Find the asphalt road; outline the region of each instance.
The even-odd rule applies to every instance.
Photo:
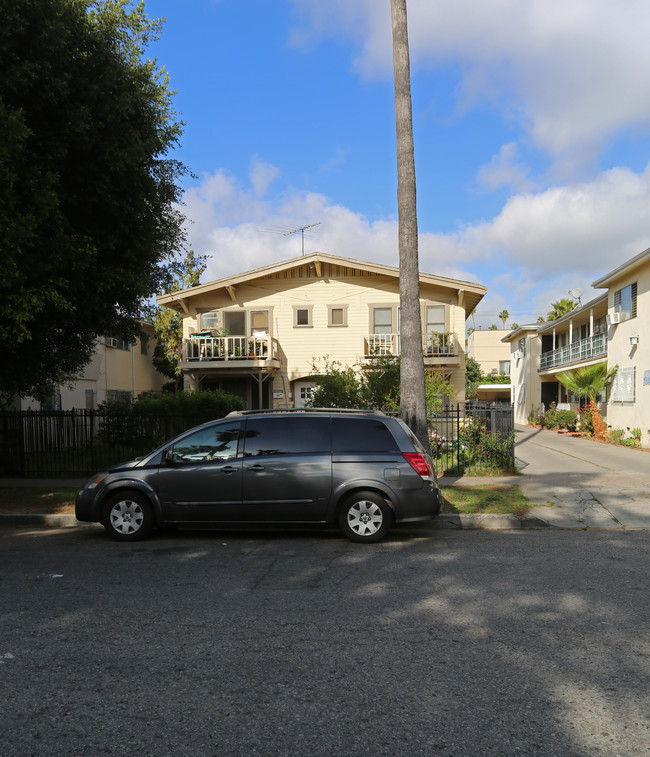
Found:
[[[650,606],[648,602],[650,532],[580,531],[454,532],[399,530],[379,546],[356,545],[332,534],[166,533],[133,545],[109,541],[100,528],[25,531],[0,527],[0,752],[4,755],[415,755],[641,755],[650,753]]]

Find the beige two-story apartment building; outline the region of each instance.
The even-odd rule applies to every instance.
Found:
[[[591,284],[596,289],[606,289],[603,294],[554,321],[520,327],[503,337],[503,341],[511,346],[511,377],[516,423],[526,423],[530,413],[548,408],[553,401],[560,407],[575,409],[579,408],[579,398],[571,394],[557,379],[557,373],[604,361],[609,367],[618,366],[618,372],[613,384],[597,398],[599,408],[609,427],[630,432],[640,427],[642,445],[650,448],[650,248],[619,266]]]
[[[69,385],[63,385],[57,388],[49,402],[42,404],[33,398],[15,399],[15,409],[89,410],[96,409],[102,402],[116,400],[122,401],[134,399],[140,394],[147,391],[162,391],[162,386],[170,380],[157,371],[152,360],[156,343],[154,328],[151,324],[141,323],[141,335],[133,342],[127,342],[111,336],[97,337],[92,357],[79,376]]]
[[[307,402],[314,385],[312,374],[315,361],[322,369],[325,359],[362,370],[378,355],[400,355],[399,268],[316,252],[159,297],[158,302],[181,313],[185,324],[181,365],[187,389],[219,388],[240,395],[250,408],[301,407]],[[455,392],[454,401],[464,401],[465,321],[487,291],[483,285],[422,273],[420,279],[423,363],[428,370],[440,370],[450,380]]]

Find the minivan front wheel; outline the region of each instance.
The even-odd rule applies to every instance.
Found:
[[[386,536],[392,524],[392,510],[386,501],[378,494],[368,491],[361,491],[347,497],[339,513],[339,524],[345,535],[353,541],[370,543],[379,541]]]
[[[131,491],[113,495],[107,502],[104,511],[103,524],[108,534],[116,540],[129,541],[135,541],[147,537],[153,529],[153,514],[150,504],[143,495]]]

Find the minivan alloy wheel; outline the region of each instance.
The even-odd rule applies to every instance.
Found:
[[[348,538],[360,542],[370,542],[379,541],[387,534],[392,522],[392,511],[383,498],[373,492],[360,492],[348,499],[341,511],[339,522],[341,527]]]
[[[129,492],[116,495],[110,499],[106,506],[106,514],[104,524],[107,531],[114,538],[120,540],[135,540],[143,538],[149,534],[153,526],[153,518],[149,503],[139,494]]]

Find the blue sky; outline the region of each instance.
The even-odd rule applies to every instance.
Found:
[[[504,307],[518,324],[534,321],[574,287],[584,288],[583,302],[594,294],[589,283],[650,245],[650,46],[645,39],[650,17],[648,0],[480,0],[408,0],[421,271],[483,283],[489,291],[477,310],[473,324],[487,329]],[[219,278],[300,254],[300,238],[268,233],[264,229],[320,223],[305,241],[305,252],[316,250],[392,265],[398,265],[394,101],[389,0],[145,0],[149,17],[167,17],[161,40],[148,49],[169,72],[177,109],[186,125],[177,156],[195,173],[184,182],[189,241],[194,250],[212,255],[204,280]]]

